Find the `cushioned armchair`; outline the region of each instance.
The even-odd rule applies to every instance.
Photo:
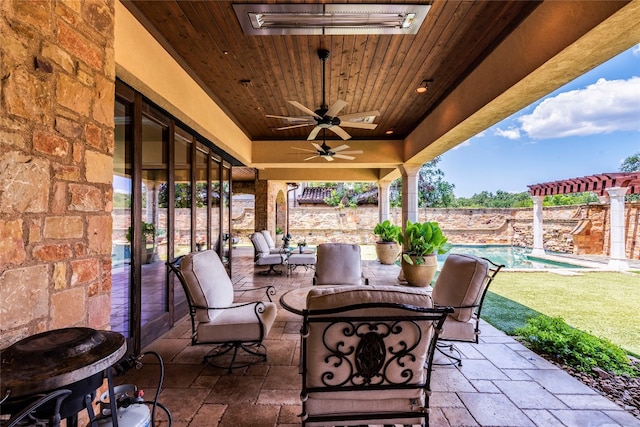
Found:
[[[428,415],[432,359],[439,331],[450,309],[433,308],[431,297],[422,290],[393,286],[323,286],[312,289],[307,296],[307,309],[303,311],[303,325],[301,331],[302,383],[302,423],[307,426],[380,424],[429,425]]]
[[[269,302],[262,301],[239,303],[234,302],[234,288],[218,255],[212,250],[193,252],[166,264],[175,273],[183,287],[188,301],[192,330],[192,345],[215,345],[214,349],[203,360],[214,367],[232,369],[246,366],[257,361],[264,361],[267,357],[266,349],[262,343],[269,332],[275,320],[277,311],[276,305],[271,302],[271,295],[275,295],[275,289],[271,286],[252,289],[264,289]],[[226,366],[222,366],[213,360],[225,355],[230,356],[230,361]],[[249,359],[236,364],[236,358],[239,350],[244,351]]]
[[[503,266],[494,263],[487,259],[470,255],[456,254],[450,254],[446,259],[433,289],[432,296],[435,306],[453,306],[454,312],[447,317],[440,340],[478,343],[480,331],[479,324],[482,306],[486,293],[491,282]],[[453,363],[462,364],[460,351],[453,345],[440,342],[438,347]]]
[[[282,274],[282,270],[275,270],[275,266],[278,265],[284,264],[286,257],[286,255],[282,253],[271,253],[267,242],[262,232],[255,232],[251,234],[250,239],[254,247],[256,255],[254,260],[257,266],[269,266],[269,270],[261,271],[260,274],[267,275],[272,272],[278,274]]]
[[[340,243],[325,243],[317,246],[317,250],[316,271],[313,280],[313,285],[338,285],[347,284],[358,285],[363,283],[368,284],[368,279],[363,276],[361,261],[361,250],[359,245]]]
[[[261,232],[269,248],[269,252],[272,254],[280,254],[284,252],[284,248],[280,247],[280,248],[276,247],[276,245],[269,231],[267,230],[262,230]]]

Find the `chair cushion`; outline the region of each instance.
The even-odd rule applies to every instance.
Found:
[[[263,234],[260,232],[254,232],[251,236],[252,243],[253,243],[256,250],[260,256],[268,255],[270,252],[269,247],[265,239]]]
[[[369,400],[353,400],[346,398],[337,398],[327,399],[320,393],[310,393],[309,398],[305,405],[306,414],[313,415],[362,414],[362,419],[358,420],[341,420],[337,423],[342,426],[359,425],[366,424],[362,421],[368,420],[367,414],[396,411],[409,412],[416,412],[418,417],[420,416],[418,408],[424,405],[424,392],[417,399],[414,406],[411,398],[389,398],[385,397],[386,391],[372,391],[373,394],[377,394],[377,398],[373,397]],[[420,425],[425,420],[422,418],[408,418],[375,420],[370,424],[379,425]],[[311,426],[327,425],[327,422],[320,423],[308,422],[304,425]]]
[[[307,295],[307,308],[311,310],[334,308],[363,303],[380,302],[394,303],[429,308],[433,306],[433,302],[429,292],[420,288],[414,288],[399,286],[366,285],[332,286],[321,286],[311,289]]]
[[[461,322],[449,315],[446,319],[443,326],[441,334],[439,335],[439,339],[446,340],[464,341],[475,342],[477,338],[475,330],[476,322]]]
[[[207,322],[200,322],[197,326],[197,341],[208,342],[259,341],[262,337],[260,333],[260,326],[255,310],[255,304],[242,305],[236,306],[235,303],[232,307],[225,310],[219,310],[220,314],[216,317]],[[264,337],[267,336],[275,320],[277,311],[276,305],[271,302],[261,302],[264,306],[264,311],[258,314],[264,326]]]
[[[321,285],[351,284],[356,285],[361,284],[362,278],[361,255],[360,246],[353,244],[331,243],[317,245],[317,251],[316,274],[317,279],[316,284]]]
[[[485,284],[487,283],[489,267],[487,260],[470,255],[462,254],[450,254],[446,259],[435,285],[432,293],[432,297],[435,304],[443,306],[451,306],[455,309],[453,314],[452,318],[461,322],[467,322],[472,318],[474,308],[457,309],[454,307],[476,305],[479,301]]]
[[[271,249],[275,249],[275,243],[269,231],[267,230],[262,230],[261,233],[265,239],[266,242],[270,250]]]
[[[316,265],[316,257],[314,253],[309,254],[291,253],[286,261],[290,265]]]
[[[204,307],[229,307],[233,302],[234,294],[232,282],[228,276],[223,264],[215,251],[211,250],[197,252],[193,252],[184,256],[180,264],[180,271],[184,277],[187,288],[194,305]],[[197,309],[195,317],[197,321],[202,322],[210,321],[220,315],[222,311],[218,310]]]
[[[257,265],[278,265],[283,263],[284,262],[283,255],[277,254],[268,254],[264,255],[259,256],[257,261]]]
[[[322,387],[327,378],[327,372],[330,371],[335,381],[352,376],[352,368],[356,365],[357,350],[344,355],[349,363],[337,363],[338,358],[331,355],[333,346],[342,343],[338,346],[344,350],[360,348],[363,339],[361,334],[345,334],[347,318],[357,316],[374,316],[378,319],[375,330],[383,333],[385,320],[379,317],[408,315],[407,310],[397,307],[366,307],[332,314],[310,314],[315,319],[325,317],[339,317],[346,322],[332,325],[327,322],[310,322],[308,336],[305,349],[306,381],[307,387]],[[384,382],[396,383],[422,384],[425,380],[425,365],[428,347],[433,335],[432,321],[420,321],[418,327],[403,321],[394,324],[394,332],[384,335],[384,346],[387,350],[384,365]],[[317,310],[341,307],[358,304],[383,302],[430,308],[433,304],[428,293],[420,289],[408,288],[397,286],[361,285],[335,286],[334,287],[320,286],[311,289],[307,296],[307,306],[309,310]],[[355,390],[314,393],[316,399],[348,400],[357,399],[362,401],[383,399],[387,391]],[[422,397],[422,389],[412,389],[388,391],[395,398],[409,399]],[[401,363],[394,359],[391,349],[397,350],[408,346],[416,346],[411,352],[414,357],[404,357]],[[413,376],[409,382],[405,375],[409,370]],[[364,326],[358,331],[364,333],[369,326]]]

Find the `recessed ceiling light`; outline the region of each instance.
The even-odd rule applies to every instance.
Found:
[[[423,80],[416,89],[415,91],[420,94],[427,92],[428,88],[428,85],[434,80]]]
[[[430,9],[430,5],[381,4],[234,4],[233,8],[246,35],[315,35],[360,34],[416,34]]]

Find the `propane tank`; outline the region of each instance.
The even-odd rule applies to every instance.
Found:
[[[150,410],[144,402],[142,390],[138,390],[136,385],[126,384],[114,387],[114,394],[116,398],[117,416],[118,427],[151,427],[151,422]],[[110,416],[109,393],[105,391],[100,398],[100,412],[103,417],[96,421],[99,427],[112,427],[112,417]]]

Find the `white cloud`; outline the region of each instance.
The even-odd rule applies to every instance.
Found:
[[[452,148],[452,150],[456,150],[462,147],[470,146],[471,144],[471,139],[472,138],[468,139],[463,142]]]
[[[515,140],[519,139],[521,137],[520,130],[516,128],[511,128],[504,130],[500,128],[496,128],[495,132],[495,135],[503,137],[508,139]]]
[[[616,131],[629,131],[640,130],[640,77],[635,76],[627,80],[615,80],[609,81],[601,79],[583,89],[566,92],[544,100],[537,106],[531,114],[525,115],[517,119],[521,124],[521,129],[534,139],[545,139],[610,133]]]
[[[462,147],[470,146],[471,144],[471,140],[475,138],[481,138],[485,136],[485,132],[483,131],[468,139],[463,142],[452,148],[452,150],[455,150]]]
[[[640,44],[636,44],[632,49],[632,54],[637,57],[640,57]]]

